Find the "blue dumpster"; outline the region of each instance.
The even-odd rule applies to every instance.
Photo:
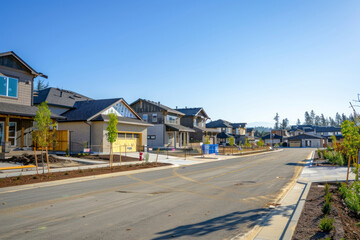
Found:
[[[219,152],[219,148],[218,144],[203,144],[202,147],[203,154],[213,154],[218,155]]]

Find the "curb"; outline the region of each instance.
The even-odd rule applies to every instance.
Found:
[[[281,239],[285,240],[292,239],[292,237],[296,228],[298,222],[305,204],[311,185],[311,182],[307,182],[306,185],[305,189],[303,191],[299,200],[298,201],[295,209],[285,229],[285,231],[281,238]]]

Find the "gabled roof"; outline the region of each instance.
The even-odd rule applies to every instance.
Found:
[[[23,60],[16,54],[12,51],[8,51],[10,52],[6,52],[0,53],[0,57],[11,56],[13,57],[19,62],[34,75],[37,77],[38,76],[46,78],[48,78],[49,77],[40,72],[35,71],[32,67],[31,67]]]
[[[231,127],[232,126],[235,128],[240,128],[238,127],[242,128],[246,128],[245,127],[247,123],[231,123]]]
[[[121,102],[134,114],[136,118],[141,119],[131,107],[126,103],[124,99],[120,98],[117,98],[113,99],[102,99],[98,100],[80,101],[75,102],[74,107],[71,109],[62,114],[62,116],[66,117],[66,121],[89,121],[95,119],[104,111],[108,109],[118,103]]]
[[[272,139],[282,139],[283,137],[279,135],[275,134],[272,133],[271,138]],[[263,141],[265,139],[270,139],[270,133],[262,137]]]
[[[320,139],[323,137],[319,136],[318,136],[310,134],[298,134],[300,135],[293,136],[286,138],[289,140],[294,140],[309,139]]]
[[[91,98],[85,96],[78,93],[67,90],[56,88],[51,87],[35,92],[34,93],[34,104],[39,104],[46,101],[48,105],[52,105],[64,107],[73,107],[75,103],[75,102],[79,101],[92,100]]]
[[[146,102],[153,105],[158,107],[163,110],[170,113],[176,114],[182,116],[186,115],[183,113],[166,106],[162,104],[159,103],[161,102],[156,102],[149,100],[139,98],[139,99],[130,104],[131,106],[135,104],[140,101]]]
[[[220,132],[222,133],[217,134],[217,138],[222,139],[224,139],[232,137],[232,136],[224,132]]]
[[[153,126],[155,125],[148,123],[143,120],[131,118],[123,117],[118,117],[118,123],[121,123],[133,125]],[[93,121],[109,121],[109,117],[108,115],[100,114],[100,115],[93,119]]]
[[[206,124],[206,127],[209,128],[230,128],[234,127],[230,124],[230,122],[220,119],[219,120],[213,121]]]
[[[38,107],[34,106],[29,106],[17,104],[15,104],[0,102],[0,114],[6,114],[19,116],[34,117],[35,117]],[[64,117],[58,115],[53,113],[51,113],[51,118],[58,119],[64,119]]]
[[[196,107],[192,108],[176,108],[177,111],[181,112],[187,116],[197,116],[200,112],[204,112],[203,113],[205,117],[205,118],[209,119],[209,117],[206,113],[203,108],[199,107]]]

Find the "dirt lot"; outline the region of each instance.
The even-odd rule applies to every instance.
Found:
[[[294,240],[315,239],[324,239],[328,238],[333,239],[340,239],[344,238],[348,240],[352,239],[360,239],[360,226],[355,225],[360,222],[360,218],[350,211],[347,206],[343,202],[339,193],[337,184],[330,184],[330,192],[333,193],[332,209],[328,217],[335,219],[334,225],[334,229],[329,233],[322,232],[318,227],[321,219],[325,216],[324,215],[321,210],[325,200],[324,201],[325,190],[323,184],[313,183],[311,187],[302,213],[292,239]]]
[[[5,162],[15,163],[19,163],[23,165],[35,165],[35,155],[33,154],[24,154],[20,156],[14,156],[8,159],[4,160],[0,160],[0,161]],[[49,155],[49,159],[50,167],[53,168],[68,167],[79,166],[82,165],[78,163],[70,160],[65,160],[57,158],[51,155]],[[39,154],[37,155],[38,165],[40,167],[42,167],[41,155]],[[43,158],[45,167],[46,165],[46,157],[44,153]]]
[[[158,163],[156,166],[156,163],[141,163],[143,164],[126,165],[113,167],[111,170],[109,167],[103,168],[90,169],[82,170],[78,170],[63,172],[57,172],[46,174],[32,175],[28,175],[16,177],[0,178],[0,187],[6,187],[20,185],[37,183],[41,182],[45,182],[73,178],[87,176],[104,174],[118,172],[140,169],[158,167],[162,166],[171,165],[166,163]]]
[[[81,159],[98,160],[102,160],[109,161],[109,155],[76,155],[73,157],[83,158]],[[121,159],[121,161],[124,162],[128,162],[139,161],[139,158],[130,157],[128,156],[123,156],[122,154]],[[118,155],[114,154],[114,162],[120,162],[120,155]]]

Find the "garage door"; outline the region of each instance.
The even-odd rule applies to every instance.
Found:
[[[301,147],[301,141],[289,141],[289,147]]]
[[[114,152],[136,152],[139,144],[140,144],[139,138],[140,140],[140,134],[132,133],[118,133],[118,137],[115,143],[114,144]]]

